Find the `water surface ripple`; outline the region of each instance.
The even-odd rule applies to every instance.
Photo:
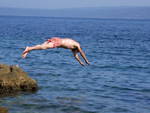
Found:
[[[0,16],[0,62],[13,65],[18,64],[33,78],[37,80],[40,88],[39,91],[33,94],[23,94],[12,97],[0,98],[0,105],[8,108],[10,113],[84,113],[150,113],[150,60],[150,20],[119,20],[97,19],[86,19],[64,18],[53,18],[31,17],[14,17]],[[29,46],[42,43],[48,38],[53,36],[70,37],[80,42],[91,64],[90,66],[82,67],[74,59],[72,54],[69,50],[61,49],[53,49],[31,52],[26,59],[21,59],[21,54],[27,44]]]

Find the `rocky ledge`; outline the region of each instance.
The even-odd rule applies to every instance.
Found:
[[[3,64],[0,64],[0,96],[5,94],[9,94],[21,91],[28,91],[26,92],[36,91],[38,89],[37,82],[28,76],[29,75],[20,68],[21,67],[15,66],[11,66]]]
[[[0,113],[8,113],[8,109],[4,107],[0,107]]]

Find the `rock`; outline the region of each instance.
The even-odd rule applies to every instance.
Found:
[[[8,109],[4,107],[0,107],[0,113],[8,113]]]
[[[20,91],[36,91],[38,89],[37,82],[28,76],[28,74],[22,70],[19,66],[9,66],[4,64],[0,64],[0,95],[14,93]]]

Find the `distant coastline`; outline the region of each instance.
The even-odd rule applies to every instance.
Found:
[[[14,8],[0,8],[0,15],[3,16],[27,16],[50,17],[57,17],[78,18],[87,18],[104,19],[145,19],[143,20],[148,19],[149,21],[150,17],[149,12],[150,11],[150,7],[92,7],[88,8],[77,8],[59,9],[32,9]]]

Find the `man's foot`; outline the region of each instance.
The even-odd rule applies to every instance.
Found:
[[[26,47],[26,48],[23,53],[22,56],[22,58],[25,58],[27,55],[29,51],[29,47]]]

